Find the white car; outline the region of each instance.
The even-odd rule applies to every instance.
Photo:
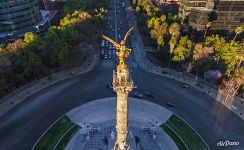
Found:
[[[143,94],[136,91],[135,91],[133,95],[134,95],[134,97],[143,99]]]

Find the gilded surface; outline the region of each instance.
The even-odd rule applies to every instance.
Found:
[[[126,40],[127,38],[130,34],[133,28],[133,26],[126,34],[123,40],[122,39],[120,43],[118,43],[112,39],[104,35],[103,34],[103,38],[107,40],[113,44],[115,46],[116,50],[116,54],[119,59],[119,66],[118,64],[119,69],[125,69],[126,65],[125,64],[125,60],[129,55],[131,51],[131,49],[127,48],[125,44],[126,44]]]
[[[117,150],[127,150],[128,148],[127,144],[126,144],[128,129],[128,94],[131,90],[132,92],[133,85],[133,81],[130,79],[129,72],[125,63],[125,59],[130,55],[131,49],[127,48],[126,45],[126,40],[133,28],[131,28],[126,34],[123,40],[119,43],[116,42],[110,38],[106,36],[102,36],[114,45],[116,49],[116,54],[119,60],[118,66],[116,71],[113,71],[113,88],[114,90],[117,94],[116,123],[116,127],[117,137],[114,149]]]

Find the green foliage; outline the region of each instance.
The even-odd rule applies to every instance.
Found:
[[[140,6],[136,6],[136,12],[139,13],[140,13],[141,9]]]
[[[188,56],[189,58],[190,53],[191,55],[193,45],[191,40],[186,36],[182,37],[181,38],[178,45],[177,46],[174,50],[173,52],[173,56],[172,60],[176,62],[180,62],[185,61]]]
[[[24,38],[24,42],[27,44],[31,43],[36,40],[37,40],[37,35],[35,35],[35,34],[31,32],[27,32],[26,34],[25,32]]]
[[[137,3],[137,0],[133,0],[132,3],[134,5],[138,4]]]
[[[76,45],[77,41],[78,43],[79,38],[79,34],[77,30],[76,30],[74,26],[68,26],[62,29],[62,37],[66,40],[68,44],[73,46]]]
[[[238,61],[237,60],[237,51],[241,48],[239,43],[235,42],[233,44],[229,43],[226,43],[222,45],[222,46],[218,48],[220,49],[216,49],[215,54],[225,66],[225,75],[229,76],[231,72],[234,68]]]
[[[82,1],[86,1],[84,0],[80,1],[82,0],[71,0],[67,1],[67,2],[64,6],[62,12],[63,16],[66,16],[64,15],[69,14],[75,11],[76,10],[81,10],[82,9],[82,5],[83,3],[86,4]],[[86,6],[85,4],[84,7]]]
[[[241,34],[243,31],[243,27],[242,26],[238,26],[237,28],[236,26],[235,33],[237,34]]]
[[[0,70],[1,78],[0,76],[1,83],[4,83],[4,86],[0,86],[0,94],[2,94],[2,91],[6,91],[11,89],[15,86],[19,86],[35,78],[39,78],[50,73],[50,70],[59,70],[67,60],[69,60],[73,51],[76,47],[81,38],[83,38],[83,41],[91,41],[90,37],[94,37],[96,31],[100,31],[106,18],[105,17],[108,0],[69,0],[64,6],[61,15],[64,18],[60,20],[60,25],[50,27],[48,31],[41,37],[39,37],[33,33],[29,32],[24,35],[24,39],[19,39],[11,43],[0,45]],[[94,20],[96,20],[96,27],[94,24]],[[2,73],[4,75],[2,78]]]
[[[164,39],[167,33],[167,23],[165,22],[166,20],[166,16],[162,15],[160,18],[156,18],[154,17],[148,21],[148,27],[152,28],[151,29],[150,33],[151,37],[156,39],[158,46],[158,51],[161,45],[162,47],[164,44]]]
[[[178,37],[180,36],[180,28],[181,28],[179,24],[177,23],[172,23],[169,27],[169,34],[170,32],[171,36]]]

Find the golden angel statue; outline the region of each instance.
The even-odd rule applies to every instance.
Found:
[[[126,44],[126,40],[127,38],[130,34],[133,28],[133,26],[126,34],[123,40],[122,39],[120,43],[118,43],[110,38],[104,35],[103,34],[103,38],[110,42],[115,46],[116,50],[116,55],[117,55],[119,59],[119,63],[118,67],[121,69],[124,69],[126,67],[125,62],[126,57],[128,57],[131,51],[131,49],[127,48],[125,44]]]

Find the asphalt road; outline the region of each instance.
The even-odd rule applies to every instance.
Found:
[[[116,67],[113,59],[109,60],[101,60],[100,64],[95,69],[88,73],[75,78],[63,81],[37,93],[22,102],[0,118],[0,150],[30,150],[37,140],[54,121],[73,108],[90,101],[100,98],[115,96],[111,89],[106,88],[106,83],[112,81],[112,70]],[[210,147],[212,149],[228,149],[243,150],[244,146],[244,122],[233,113],[216,101],[193,88],[186,89],[180,86],[180,82],[149,73],[142,70],[136,66],[132,54],[128,61],[128,66],[130,67],[132,79],[137,86],[137,90],[143,93],[147,91],[151,92],[155,97],[146,99],[163,106],[177,114],[190,124],[203,138]],[[235,141],[239,141],[240,145],[231,147],[216,147],[216,144],[220,141],[226,141],[224,140]],[[167,101],[174,103],[177,107],[170,107],[165,105],[166,100]]]

